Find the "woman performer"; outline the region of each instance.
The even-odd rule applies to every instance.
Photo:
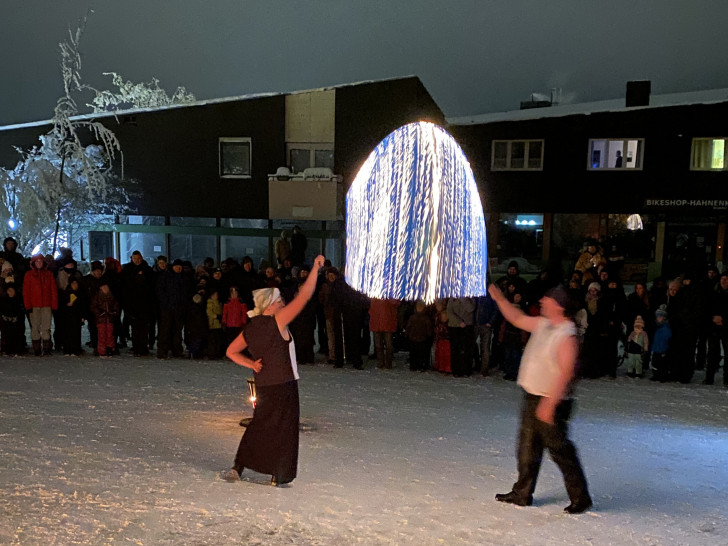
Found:
[[[227,349],[226,356],[238,364],[253,369],[255,373],[256,401],[253,417],[241,440],[233,467],[221,476],[228,481],[238,481],[245,467],[260,473],[272,475],[271,484],[275,486],[289,483],[296,477],[299,439],[299,398],[297,382],[298,377],[293,339],[287,326],[299,314],[315,291],[318,271],[324,262],[324,257],[319,255],[315,260],[310,274],[293,300],[287,306],[283,302],[278,288],[265,288],[253,291],[254,309],[247,314],[252,318]],[[246,348],[250,356],[243,354]]]

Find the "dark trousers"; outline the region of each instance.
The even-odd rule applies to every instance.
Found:
[[[344,352],[347,363],[351,364],[356,368],[362,367],[362,355],[360,350],[361,342],[361,315],[354,313],[343,313]]]
[[[651,358],[651,366],[653,370],[653,379],[658,380],[664,382],[668,380],[669,374],[667,355],[666,353],[652,353]]]
[[[392,364],[394,351],[393,342],[394,332],[374,331],[373,333],[374,345],[377,361],[377,367],[381,369],[392,369]]]
[[[79,318],[66,316],[65,318],[67,322],[62,326],[61,344],[63,349],[64,354],[73,354],[78,355],[82,353],[81,342],[81,333],[82,325]]]
[[[224,334],[222,328],[211,328],[208,333],[207,356],[211,359],[221,359],[223,354]]]
[[[520,429],[517,449],[518,469],[518,480],[513,487],[513,491],[524,499],[532,498],[535,488],[542,460],[544,449],[548,449],[550,456],[562,473],[568,495],[573,504],[589,498],[589,494],[586,479],[575,447],[568,437],[568,421],[572,413],[573,400],[564,400],[557,406],[555,414],[555,423],[551,425],[538,420],[535,414],[537,406],[542,397],[524,392],[522,404]]]
[[[709,343],[709,339],[711,335],[711,331],[713,326],[712,320],[708,320],[702,324],[702,325],[699,329],[697,343],[696,366],[695,370],[701,370],[705,368],[707,360],[707,355],[706,348]]]
[[[451,349],[451,366],[453,375],[458,376],[468,376],[472,374],[474,339],[474,329],[473,325],[469,325],[462,328],[458,327],[448,327],[449,333]]]
[[[520,346],[504,346],[504,370],[506,379],[516,379],[520,368],[522,354],[522,350]]]
[[[718,370],[721,357],[721,344],[722,346],[724,355],[723,376],[723,384],[728,386],[728,366],[726,363],[728,360],[728,330],[724,329],[719,332],[712,332],[708,339],[708,346],[707,363],[705,381],[708,384],[713,384],[715,374]]]
[[[317,329],[318,335],[319,354],[328,354],[328,338],[326,324],[326,318],[324,313],[323,306],[319,305],[316,310]]]
[[[0,337],[1,343],[0,348],[0,352],[10,355],[20,354],[24,353],[25,343],[24,331],[25,329],[25,318],[23,315],[17,322],[6,322],[0,319]]]
[[[182,333],[184,326],[184,315],[183,310],[173,309],[161,309],[160,315],[157,350],[157,356],[161,358],[167,357],[170,349],[174,357],[178,358],[183,356],[182,338]]]
[[[132,348],[133,354],[146,355],[149,353],[148,344],[149,320],[147,315],[140,314],[128,314],[131,330]],[[125,311],[125,317],[127,314]]]
[[[159,312],[155,309],[150,313],[148,325],[148,345],[151,349],[156,341],[157,322]]]
[[[674,329],[670,349],[668,352],[670,375],[670,379],[676,381],[683,383],[689,383],[693,376],[695,368],[695,356],[698,333],[697,329],[693,328]]]
[[[479,356],[477,352],[474,360],[477,371],[478,367],[483,375],[487,375],[490,366],[491,348],[491,343],[493,336],[493,330],[492,326],[478,325],[475,328],[476,335],[479,339]]]
[[[430,357],[431,343],[429,340],[421,341],[415,341],[409,340],[410,354],[410,370],[415,371],[420,370],[425,371],[430,369]]]
[[[96,320],[95,316],[91,313],[87,320],[87,327],[89,332],[90,342],[90,346],[96,350],[98,340],[98,336]]]

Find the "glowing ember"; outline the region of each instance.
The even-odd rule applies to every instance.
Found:
[[[432,301],[439,298],[482,295],[486,293],[487,250],[484,216],[474,176],[463,151],[447,132],[432,123],[420,122],[403,126],[386,137],[370,155],[358,173],[347,194],[347,229],[346,280],[354,288],[372,297]]]

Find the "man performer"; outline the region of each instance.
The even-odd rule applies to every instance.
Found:
[[[573,403],[570,397],[577,355],[576,331],[574,323],[566,316],[567,294],[561,285],[548,290],[540,301],[540,317],[529,316],[509,303],[496,285],[491,284],[489,290],[504,318],[516,327],[531,333],[523,355],[517,381],[524,391],[517,453],[518,463],[518,479],[509,493],[496,495],[496,500],[521,506],[531,506],[544,448],[548,449],[553,460],[562,473],[571,503],[564,509],[567,513],[578,514],[588,510],[592,505],[585,476],[574,445],[568,438],[568,425]]]

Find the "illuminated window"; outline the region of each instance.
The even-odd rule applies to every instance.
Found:
[[[692,142],[691,163],[691,170],[725,170],[728,166],[726,165],[725,156],[726,138],[694,138]]]
[[[219,138],[219,174],[221,178],[251,178],[251,139],[244,137],[242,138]]]
[[[504,170],[542,170],[543,166],[543,160],[544,140],[493,140],[491,170],[495,171]]]
[[[333,143],[287,143],[289,164],[292,173],[302,173],[306,168],[313,167],[327,167],[334,171],[334,147]]]
[[[617,170],[642,170],[642,164],[644,143],[644,139],[589,139],[588,170],[616,169]]]

